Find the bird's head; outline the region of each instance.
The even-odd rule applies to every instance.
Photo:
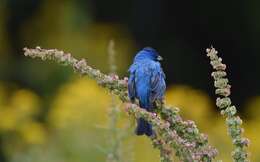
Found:
[[[161,61],[162,59],[162,58],[155,49],[154,49],[150,47],[146,47],[144,48],[136,54],[135,59],[135,61],[139,60],[148,59],[155,61]]]

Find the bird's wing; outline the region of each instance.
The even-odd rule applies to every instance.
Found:
[[[159,63],[155,63],[152,67],[151,80],[151,101],[153,102],[158,99],[158,100],[162,100],[166,89],[165,79],[165,75]]]
[[[134,102],[136,96],[135,87],[135,72],[136,68],[135,65],[134,65],[130,66],[130,67],[128,71],[130,72],[130,75],[128,79],[128,94],[131,101]]]

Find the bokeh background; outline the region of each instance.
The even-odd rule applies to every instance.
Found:
[[[23,56],[22,48],[40,46],[44,48],[55,48],[70,52],[77,58],[86,58],[89,64],[107,73],[109,72],[107,48],[109,40],[113,39],[115,43],[117,73],[122,77],[128,75],[127,70],[136,52],[144,46],[151,46],[158,50],[164,59],[162,65],[167,77],[167,84],[166,103],[180,107],[182,113],[185,118],[196,121],[201,131],[208,134],[210,143],[218,148],[220,152],[218,159],[231,162],[230,154],[232,146],[226,132],[225,121],[219,114],[214,103],[214,93],[213,82],[210,76],[211,68],[205,54],[205,48],[214,45],[228,66],[229,77],[232,84],[232,100],[239,110],[244,121],[245,133],[251,140],[251,161],[260,161],[259,117],[260,113],[260,57],[259,53],[260,31],[260,1],[226,0],[211,1],[205,0],[190,1],[158,0],[115,0],[111,1],[93,0],[0,0],[0,162],[97,162],[106,161],[107,154],[105,150],[110,150],[109,138],[111,132],[105,129],[110,117],[109,113],[111,98],[107,91],[97,86],[95,82],[87,78],[78,76],[69,68],[52,63],[29,59]],[[122,141],[122,156],[124,161],[141,162],[155,162],[159,160],[159,152],[153,149],[147,138],[133,136],[133,127],[129,127],[129,137]],[[119,115],[118,127],[125,127],[124,123],[133,123],[122,110]]]

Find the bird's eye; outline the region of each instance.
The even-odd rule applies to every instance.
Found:
[[[163,59],[161,56],[157,56],[157,60],[160,61],[164,60]]]

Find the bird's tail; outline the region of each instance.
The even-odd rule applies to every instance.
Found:
[[[139,118],[137,122],[137,126],[136,131],[135,131],[137,135],[144,135],[144,134],[148,136],[154,135],[153,134],[153,132],[151,124],[150,124],[142,118]]]

